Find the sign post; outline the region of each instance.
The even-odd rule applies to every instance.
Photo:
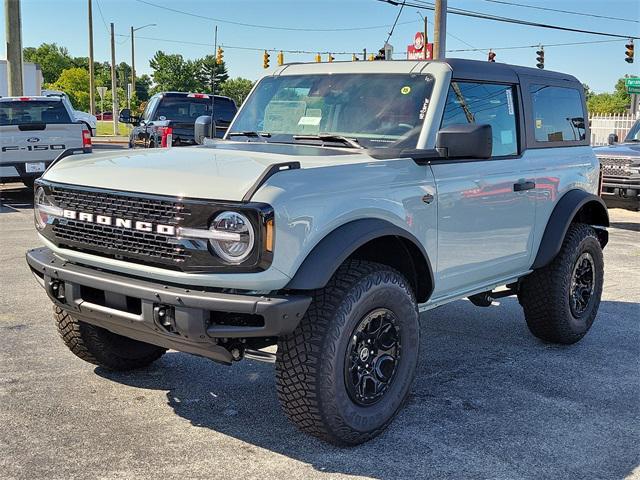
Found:
[[[101,100],[101,120],[103,120],[104,110],[104,97],[106,93],[107,89],[107,87],[103,86],[98,86],[97,89],[98,92]]]

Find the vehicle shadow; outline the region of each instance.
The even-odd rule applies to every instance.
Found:
[[[636,231],[640,232],[640,223],[630,222],[613,222],[609,224],[611,228],[623,229],[624,230]]]
[[[16,184],[0,184],[2,187],[0,190],[0,213],[13,213],[22,209],[33,208],[33,191],[19,183]]]
[[[463,300],[422,315],[421,362],[408,403],[385,434],[364,445],[347,449],[331,446],[299,432],[282,414],[277,401],[272,365],[246,361],[227,367],[185,354],[170,352],[152,367],[135,373],[113,373],[97,367],[96,374],[114,381],[144,389],[167,390],[167,402],[176,414],[198,427],[210,429],[313,466],[318,471],[386,479],[405,478],[522,478],[623,478],[640,464],[638,420],[640,416],[640,382],[638,370],[640,354],[639,303],[603,302],[595,325],[583,341],[570,347],[543,344],[529,334],[516,299],[506,299],[501,308],[478,308]]]

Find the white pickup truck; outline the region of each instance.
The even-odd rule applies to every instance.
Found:
[[[88,153],[92,152],[91,134],[87,127],[76,120],[60,97],[29,96],[25,97],[8,97],[0,98],[0,182],[4,183],[21,181],[31,188],[34,182],[56,158],[65,152]]]

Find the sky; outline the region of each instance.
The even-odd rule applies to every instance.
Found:
[[[116,24],[116,62],[131,62],[130,28],[156,23],[136,32],[136,72],[150,74],[149,60],[157,50],[180,54],[187,58],[197,58],[214,52],[214,27],[218,25],[218,43],[224,47],[224,58],[231,77],[260,78],[265,72],[262,66],[262,52],[232,47],[320,51],[374,51],[383,46],[399,8],[374,0],[262,0],[93,0],[95,61],[110,61],[109,22]],[[448,15],[447,56],[486,60],[488,48],[493,48],[497,55],[495,61],[535,67],[536,48],[507,49],[503,47],[545,44],[545,68],[572,74],[597,92],[612,91],[616,80],[626,74],[640,75],[640,53],[636,53],[636,63],[625,63],[625,40],[580,33],[557,31],[502,23],[481,19]],[[72,56],[88,56],[87,0],[22,0],[23,46],[37,46],[43,42],[56,43],[67,48]],[[640,23],[589,17],[533,9],[481,0],[449,0],[449,6],[531,21],[618,34],[640,36]],[[508,2],[640,21],[640,0],[503,0]],[[424,27],[417,8],[405,7],[390,40],[395,52],[405,52],[415,33]],[[285,61],[313,61],[314,54],[285,53]],[[433,11],[420,10],[429,22],[430,40],[433,35]],[[176,9],[216,20],[192,16],[170,11],[160,7]],[[551,46],[568,42],[604,42],[570,46]],[[238,22],[272,27],[266,28],[237,25],[228,22]],[[350,60],[352,55],[333,55],[338,60]],[[6,45],[4,29],[0,34],[1,45]],[[276,53],[271,53],[271,66],[276,64]],[[479,47],[482,51],[454,51]],[[4,8],[2,10],[0,25],[4,25]],[[299,30],[282,30],[274,27],[294,28]],[[339,29],[330,32],[312,29]],[[6,59],[6,50],[0,56]]]

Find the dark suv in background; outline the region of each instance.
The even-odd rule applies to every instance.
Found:
[[[593,149],[600,162],[603,174],[602,196],[607,200],[612,199],[622,201],[635,210],[640,212],[640,120],[637,120],[621,144],[617,142],[617,137],[614,133],[609,136],[610,145]]]
[[[131,111],[127,109],[122,110],[120,117],[120,122],[133,124],[134,128],[130,133],[129,148],[152,148],[156,147],[194,145],[194,125],[197,118],[201,116],[213,116],[216,126],[215,136],[219,138],[223,137],[237,110],[234,101],[228,97],[198,93],[172,92],[163,92],[155,95],[150,98],[144,111],[140,117],[131,115]]]

